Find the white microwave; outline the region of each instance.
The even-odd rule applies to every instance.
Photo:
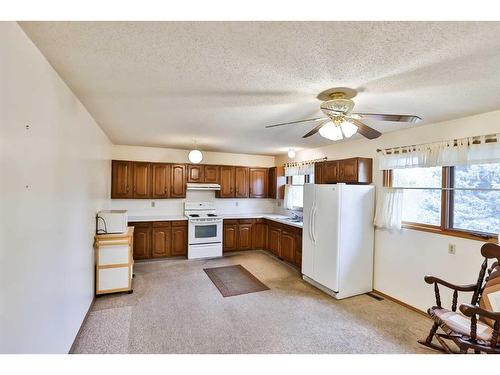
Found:
[[[96,216],[96,234],[119,234],[127,232],[128,224],[128,219],[127,210],[104,210],[98,212]]]

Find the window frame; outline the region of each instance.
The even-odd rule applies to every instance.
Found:
[[[314,175],[309,174],[305,174],[304,177],[304,184],[301,185],[297,184],[293,184],[293,176],[286,176],[285,178],[285,182],[287,185],[298,186],[302,186],[302,187],[306,184],[307,184],[311,183],[312,177],[310,177]],[[303,211],[303,207],[297,207],[299,206],[296,207],[289,210],[298,211]]]
[[[475,240],[486,242],[491,242],[496,243],[498,240],[498,235],[494,234],[484,233],[461,229],[452,228],[453,219],[454,191],[449,189],[454,188],[454,165],[447,167],[442,167],[441,200],[441,216],[440,225],[434,225],[415,222],[402,221],[402,227],[404,228],[446,235]],[[383,170],[382,182],[384,187],[393,187],[393,170]]]

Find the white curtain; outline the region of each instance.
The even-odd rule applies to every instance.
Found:
[[[289,176],[306,175],[314,174],[314,163],[298,163],[296,164],[285,164],[285,176]]]
[[[473,137],[421,145],[394,148],[392,149],[382,150],[382,155],[379,159],[379,170],[388,170],[405,168],[426,167],[463,165],[490,163],[495,163],[500,162],[500,133],[496,135]]]
[[[293,207],[293,189],[291,185],[287,184],[286,186],[285,184],[284,199],[284,208],[287,209],[292,209]]]
[[[398,189],[382,188],[377,191],[377,197],[376,212],[374,221],[374,225],[379,228],[394,229],[401,229],[402,221],[403,190]]]

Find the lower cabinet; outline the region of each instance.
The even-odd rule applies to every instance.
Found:
[[[223,252],[238,250],[238,220],[224,220],[223,229]]]
[[[247,219],[247,222],[239,223],[238,228],[238,249],[241,250],[248,250],[252,249],[252,229],[253,223],[251,222],[249,223]]]
[[[294,263],[295,253],[295,237],[293,233],[285,229],[284,228],[281,232],[280,255],[282,259],[290,263]]]
[[[274,226],[276,225],[272,224],[270,226],[269,224],[268,239],[268,250],[278,257],[280,256],[281,234],[281,230],[279,226]]]
[[[129,222],[129,226],[134,226],[134,239],[133,256],[134,260],[169,257],[174,256],[187,256],[187,221],[156,221],[154,222]]]

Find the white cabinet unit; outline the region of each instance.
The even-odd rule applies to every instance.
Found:
[[[127,232],[123,234],[108,234],[95,236],[96,260],[96,295],[118,292],[132,292],[133,262],[133,227],[129,227]]]

